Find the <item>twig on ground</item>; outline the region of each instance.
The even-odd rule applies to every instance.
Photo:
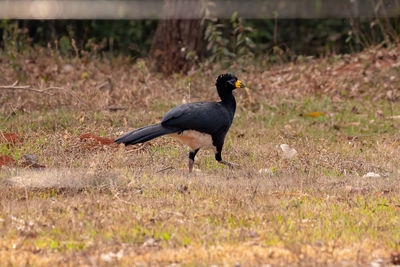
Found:
[[[127,107],[123,107],[111,106],[113,107],[108,107],[108,110],[112,112],[119,111],[124,111],[129,109]]]
[[[47,92],[47,91],[52,90],[65,90],[64,88],[58,87],[49,87],[42,89],[36,89],[29,85],[26,85],[18,86],[18,81],[15,82],[15,83],[9,86],[0,86],[0,89],[9,90],[22,90],[29,91],[46,94],[47,95],[53,96],[53,94]]]
[[[165,168],[164,168],[156,172],[156,173],[160,173],[166,171],[174,169],[174,167],[170,166]]]
[[[77,100],[78,102],[82,104],[82,102],[78,96],[72,91],[70,90],[66,90],[65,88],[52,86],[53,87],[49,87],[42,89],[36,89],[29,85],[17,86],[18,82],[17,80],[15,83],[9,86],[0,86],[0,91],[1,89],[8,90],[18,90],[31,91],[33,92],[45,94],[50,96],[54,96],[55,95],[48,92],[46,91],[53,90],[58,90],[63,91],[66,93],[67,93]],[[87,105],[86,103],[83,104]]]
[[[283,196],[306,196],[307,194],[296,192],[282,193],[276,192],[271,194],[276,197]]]
[[[118,192],[112,196],[114,197],[112,198],[115,198],[119,201],[128,205],[134,205],[135,203],[127,201],[122,199],[118,196],[119,194],[119,192]]]

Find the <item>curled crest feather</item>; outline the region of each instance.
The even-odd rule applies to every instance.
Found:
[[[229,73],[225,73],[227,74],[223,74],[219,75],[216,81],[216,87],[221,87],[227,82],[231,80],[237,80],[237,77]]]

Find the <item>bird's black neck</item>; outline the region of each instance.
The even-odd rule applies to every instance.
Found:
[[[223,105],[227,107],[230,112],[234,115],[236,108],[236,102],[235,98],[232,93],[228,93],[230,94],[225,94],[221,95],[220,93],[221,102]]]

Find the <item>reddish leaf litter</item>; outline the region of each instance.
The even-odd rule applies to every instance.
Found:
[[[100,145],[113,145],[115,144],[113,139],[106,138],[97,136],[89,133],[87,133],[80,136],[80,140],[84,141],[88,141],[95,144]]]
[[[0,144],[1,144],[13,145],[20,142],[21,141],[21,137],[16,133],[8,133],[0,132]],[[15,165],[15,160],[12,158],[6,155],[0,155],[0,167],[3,166]]]
[[[21,138],[19,134],[15,133],[4,133],[0,132],[0,143],[16,144],[17,143],[21,142]]]
[[[10,157],[6,155],[0,155],[0,167],[3,166],[13,165],[15,162],[15,160]]]

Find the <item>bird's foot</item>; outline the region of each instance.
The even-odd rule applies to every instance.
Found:
[[[230,167],[231,168],[240,168],[241,166],[239,164],[230,162],[223,160],[219,161],[220,164],[226,165]]]

